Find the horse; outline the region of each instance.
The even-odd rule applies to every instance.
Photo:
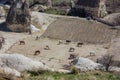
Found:
[[[66,45],[70,43],[71,41],[70,40],[66,40],[66,44],[65,42]]]
[[[47,44],[46,47],[43,49],[47,50],[50,50],[49,46]]]
[[[92,50],[89,54],[91,55],[89,56],[95,56],[95,52],[93,51]]]
[[[19,43],[19,45],[25,45],[25,41],[20,40]]]
[[[40,50],[36,50],[34,54],[35,55],[39,55],[40,54]]]
[[[76,49],[71,47],[69,50],[69,52],[74,52],[75,50]]]
[[[77,46],[75,47],[82,47],[83,43],[77,43]]]
[[[57,45],[63,44],[63,41],[61,40],[59,40],[59,43]]]

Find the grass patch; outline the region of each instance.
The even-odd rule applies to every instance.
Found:
[[[62,6],[69,5],[70,4],[70,0],[52,0],[52,4],[53,6],[57,6],[64,5]]]
[[[115,73],[110,72],[106,72],[96,71],[92,72],[94,71],[90,72],[82,72],[78,74],[66,74],[58,73],[48,72],[47,70],[47,72],[40,74],[34,75],[36,74],[29,73],[32,75],[26,80],[120,80],[120,77],[119,76],[114,74]]]

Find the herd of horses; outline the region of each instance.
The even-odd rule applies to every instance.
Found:
[[[75,48],[71,47],[70,47],[68,51],[69,52],[71,53],[68,58],[70,60],[71,60],[69,64],[72,65],[74,64],[74,60],[79,57],[79,54],[75,53],[73,52],[75,52]],[[64,45],[68,45],[72,42],[70,40],[66,40],[62,41],[64,40],[59,40],[57,45],[66,44]],[[0,41],[0,49],[1,49],[3,44],[5,44],[5,38],[1,38]],[[40,54],[42,52],[39,50],[35,50],[34,54],[32,55],[36,56]],[[19,40],[19,45],[25,45],[26,44],[24,40]],[[84,43],[80,43],[78,42],[76,46],[77,47],[81,47],[85,44]],[[47,44],[44,48],[44,50],[50,50],[49,44],[48,46]],[[89,55],[91,56],[95,56],[95,52],[90,52]],[[39,38],[40,37],[36,36],[35,40],[38,40]]]
[[[75,52],[75,48],[71,47],[70,47],[68,51],[68,52],[73,53],[69,55],[68,59],[72,61],[69,63],[70,65],[74,64],[74,60],[79,57],[79,54],[75,53],[73,52]],[[73,41],[69,40],[59,40],[57,45],[66,44],[64,45],[68,45]],[[35,50],[33,55],[36,56],[42,53],[41,52],[40,50],[39,50]],[[76,46],[77,47],[81,47],[85,44],[84,43],[78,42]],[[25,45],[25,41],[23,40],[19,40],[19,45]],[[49,44],[48,46],[47,44],[44,48],[44,50],[50,50]],[[95,56],[95,52],[91,51],[89,54],[89,56]],[[36,36],[35,40],[39,40],[40,37]]]

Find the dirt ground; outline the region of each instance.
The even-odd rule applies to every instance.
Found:
[[[19,45],[19,41],[6,52],[13,53],[17,53],[22,54],[26,56],[30,57],[36,60],[42,61],[43,62],[50,67],[57,69],[64,68],[63,66],[69,63],[69,62],[68,58],[70,54],[79,54],[79,56],[91,58],[95,60],[95,58],[99,57],[101,55],[105,54],[107,51],[108,50],[103,47],[106,45],[97,45],[89,44],[85,44],[81,47],[76,47],[77,43],[78,42],[72,42],[67,45],[65,43],[64,45],[65,41],[62,42],[64,43],[59,45],[58,46],[59,40],[52,39],[40,37],[40,39],[39,40],[35,40],[35,36],[33,35],[28,38],[24,39],[25,43],[25,45]],[[90,54],[89,53],[94,51],[95,52],[95,56],[93,57],[89,57]],[[34,55],[35,51],[38,51],[36,50],[40,50],[40,54],[36,55]],[[71,48],[75,48],[75,51],[73,52],[69,52],[70,47]],[[45,47],[48,45],[50,49],[49,50],[45,50]]]

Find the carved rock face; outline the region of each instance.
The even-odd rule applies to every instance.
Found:
[[[12,6],[11,7],[7,16],[6,22],[8,27],[11,31],[21,32],[25,32],[29,30],[30,28],[31,18],[29,8],[28,2],[27,4],[26,0],[17,0],[15,1],[14,1]]]

